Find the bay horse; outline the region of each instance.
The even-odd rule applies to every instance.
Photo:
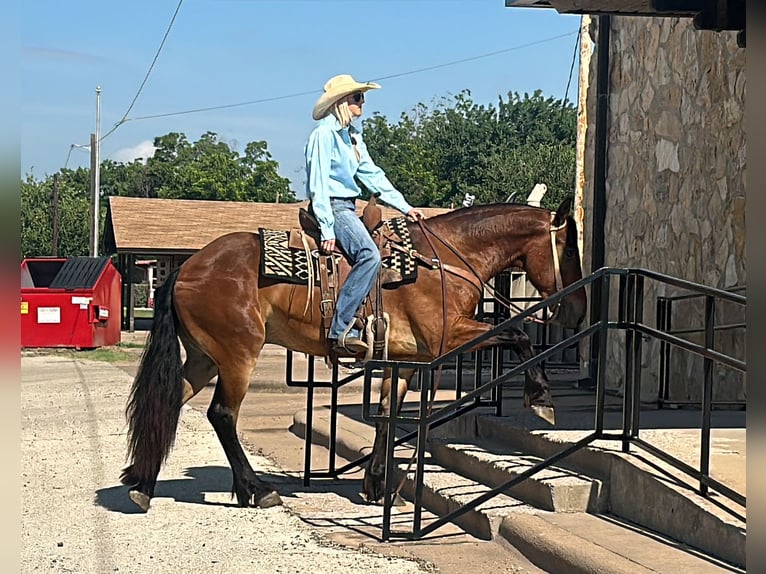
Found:
[[[173,445],[182,406],[218,375],[207,415],[231,466],[233,478],[232,494],[240,506],[270,507],[282,503],[280,496],[268,483],[256,477],[237,436],[238,412],[263,345],[268,342],[308,355],[325,356],[327,351],[319,311],[318,290],[259,277],[261,250],[259,233],[233,232],[217,238],[186,260],[156,292],[153,323],[127,403],[129,465],[122,471],[121,482],[129,486],[129,497],[144,511],[148,511],[160,469]],[[416,281],[382,292],[383,307],[390,317],[388,359],[427,362],[487,332],[493,326],[473,319],[485,282],[511,266],[521,267],[544,298],[582,278],[575,220],[569,215],[570,203],[566,201],[555,211],[525,205],[499,204],[463,208],[407,224],[414,249],[425,257],[439,260],[450,273],[419,265]],[[372,456],[363,479],[363,493],[369,502],[380,502],[384,491],[386,424],[378,422]],[[525,373],[524,405],[552,407],[548,381],[541,367],[534,366]],[[587,304],[584,288],[560,300],[555,311],[555,321],[565,327],[577,327],[584,318]],[[401,369],[399,381],[392,383],[391,369],[385,369],[381,386],[379,412],[386,414],[394,384],[400,407],[414,371]],[[508,343],[523,360],[534,356],[528,336],[513,327],[505,334],[487,339],[473,349]],[[181,343],[186,351],[185,363],[181,357]]]

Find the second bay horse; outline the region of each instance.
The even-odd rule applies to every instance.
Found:
[[[182,405],[218,376],[207,416],[218,436],[233,473],[232,493],[240,506],[268,507],[282,503],[279,494],[266,482],[257,477],[242,448],[237,433],[238,413],[262,348],[268,342],[308,355],[325,356],[326,348],[319,310],[318,287],[310,294],[308,287],[280,282],[259,276],[261,252],[259,233],[236,232],[219,237],[186,260],[156,292],[153,324],[127,404],[129,465],[123,470],[122,482],[130,486],[129,497],[143,510],[148,511],[160,469],[173,445]],[[485,282],[511,266],[520,267],[544,298],[582,278],[576,226],[566,201],[554,212],[526,205],[500,204],[463,208],[407,225],[415,251],[458,272],[447,273],[421,265],[416,281],[383,292],[383,307],[390,317],[388,359],[428,362],[492,329],[491,325],[473,319]],[[370,466],[365,471],[363,490],[368,501],[377,502],[382,498],[385,457],[385,425],[378,423]],[[585,317],[587,303],[584,288],[562,299],[554,313],[556,322],[565,327],[577,327]],[[525,406],[552,407],[548,382],[542,369],[538,365],[527,371],[524,398]],[[401,406],[413,371],[402,369],[396,384],[387,368],[381,385],[380,411],[386,414],[393,387]],[[524,361],[533,355],[528,337],[520,330],[511,328],[506,335],[489,338],[474,349],[509,343]],[[183,363],[180,344],[187,354]]]

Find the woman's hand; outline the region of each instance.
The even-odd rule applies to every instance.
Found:
[[[417,208],[412,208],[407,214],[407,216],[411,218],[413,220],[418,220],[423,219],[426,217],[425,216],[421,209]]]
[[[321,243],[321,247],[322,251],[326,254],[330,254],[335,251],[335,239],[331,239],[333,240],[323,240]]]

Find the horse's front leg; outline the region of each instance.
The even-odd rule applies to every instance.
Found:
[[[554,408],[550,392],[550,384],[542,367],[539,363],[525,370],[524,407],[529,408],[537,415],[551,424],[555,424],[555,417]],[[520,358],[522,362],[534,357],[534,352],[528,335],[524,331],[512,326],[505,331],[482,342],[471,350],[478,350],[500,344],[509,345]],[[450,332],[451,349],[461,345],[492,329],[493,325],[462,317],[453,323],[453,328]]]
[[[553,402],[551,397],[549,381],[540,363],[525,370],[524,407],[529,408],[538,416],[551,424],[555,424],[555,415]],[[521,330],[511,326],[507,331],[500,335],[499,339],[510,346],[523,362],[534,357],[534,352],[528,335]]]
[[[376,430],[371,459],[365,471],[363,483],[363,493],[369,503],[382,503],[384,495],[387,433],[389,424],[385,422],[377,422]],[[388,416],[390,412],[393,381],[392,373],[390,368],[385,368],[380,394],[378,414]],[[397,415],[400,411],[408,388],[409,382],[414,373],[414,369],[401,369],[399,378],[396,385],[396,395]]]

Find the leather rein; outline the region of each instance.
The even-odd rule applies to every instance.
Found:
[[[494,289],[484,283],[480,276],[467,260],[448,242],[430,229],[421,218],[417,222],[431,250],[434,254],[434,258],[428,258],[413,249],[409,250],[392,242],[391,247],[409,255],[432,269],[439,269],[441,277],[441,285],[443,326],[439,349],[435,356],[440,356],[445,353],[447,340],[446,326],[447,308],[446,273],[451,273],[469,282],[480,292],[480,302],[485,288],[502,304],[510,310],[524,311],[504,297],[499,295]],[[560,270],[558,251],[556,247],[556,233],[566,226],[566,222],[559,226],[552,226],[556,214],[551,214],[551,226],[549,230],[553,255],[553,262],[557,292],[563,285]],[[452,252],[469,270],[442,262],[439,257],[430,236],[435,238]],[[440,383],[443,365],[439,365],[430,393],[429,401],[427,407],[427,416],[430,416]],[[417,450],[412,455],[400,482],[393,494],[398,495],[403,487],[407,476],[417,456]],[[554,319],[559,309],[560,301],[556,307],[549,321]],[[536,322],[543,323],[548,322],[535,318],[528,318]],[[429,427],[425,431],[427,437]]]

